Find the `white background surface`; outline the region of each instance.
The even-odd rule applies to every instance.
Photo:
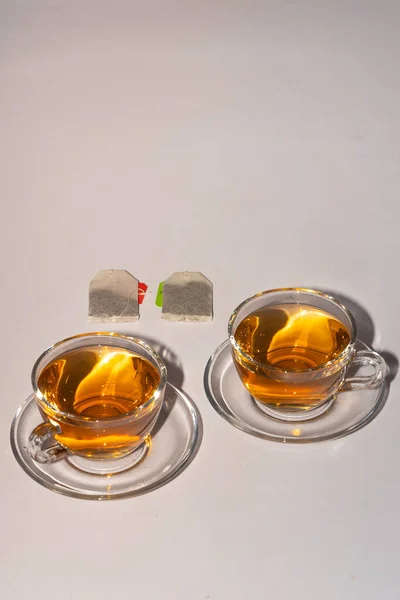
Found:
[[[253,599],[396,600],[400,596],[399,543],[399,379],[394,380],[385,410],[367,428],[342,440],[305,447],[284,447],[250,437],[228,425],[209,406],[201,384],[206,359],[226,336],[226,323],[232,309],[243,299],[262,289],[290,285],[310,285],[338,291],[355,299],[371,316],[375,325],[375,347],[400,355],[398,316],[400,82],[398,76],[400,5],[396,0],[288,0],[197,2],[94,0],[0,0],[0,172],[2,293],[1,396],[1,563],[0,596],[5,600],[55,596],[59,599],[146,598],[150,600],[232,600]],[[30,370],[38,354],[56,340],[97,327],[87,324],[87,289],[89,280],[100,268],[125,268],[150,285],[153,295],[143,302],[140,324],[118,328],[165,342],[183,362],[184,388],[196,401],[204,420],[203,444],[195,460],[181,476],[155,493],[125,501],[98,503],[61,497],[37,485],[17,466],[9,446],[9,427],[16,408],[30,394]],[[209,325],[181,325],[162,322],[154,301],[157,284],[175,270],[202,270],[215,284],[215,321]]]

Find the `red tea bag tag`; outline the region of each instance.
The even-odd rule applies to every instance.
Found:
[[[139,282],[138,285],[138,303],[139,305],[142,304],[148,288],[147,284],[143,283],[144,282]]]

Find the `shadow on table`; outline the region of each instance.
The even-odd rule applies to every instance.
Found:
[[[158,354],[165,364],[167,371],[167,381],[179,390],[181,390],[184,379],[184,374],[182,364],[178,357],[169,347],[154,339],[146,336],[140,336],[140,339],[147,344]],[[173,400],[170,398],[161,411],[153,431],[153,436],[161,428],[173,406]],[[132,333],[123,333],[128,336],[132,338]]]
[[[387,383],[393,382],[397,374],[399,366],[399,361],[396,355],[389,350],[385,349],[376,349],[373,344],[375,336],[375,327],[371,316],[363,306],[353,299],[339,292],[332,290],[322,289],[323,292],[332,296],[341,302],[352,314],[356,322],[357,328],[357,337],[371,348],[377,350],[384,358],[388,368],[386,377]]]
[[[399,361],[396,355],[389,350],[374,348],[375,327],[372,318],[366,309],[359,303],[355,300],[335,290],[310,285],[309,288],[321,291],[333,297],[343,304],[352,314],[356,322],[358,339],[365,343],[368,347],[377,351],[385,360],[387,367],[385,386],[382,391],[382,395],[379,400],[379,407],[374,413],[373,417],[365,422],[362,426],[363,428],[371,423],[380,413],[383,409],[387,401],[390,391],[390,385],[397,375],[399,367]],[[275,451],[288,453],[292,452],[297,454],[300,448],[305,452],[313,453],[318,451],[318,444],[301,444],[300,446],[296,444],[277,444],[274,449]],[[346,442],[347,435],[331,440],[326,446],[333,455],[337,455]]]
[[[169,347],[154,339],[141,335],[140,339],[150,346],[162,359],[167,369],[167,381],[180,390],[184,381],[184,373],[182,363],[178,357]],[[132,332],[120,332],[124,335],[132,338]]]
[[[376,349],[373,344],[375,336],[375,327],[372,318],[367,310],[357,301],[345,295],[339,291],[317,287],[313,289],[317,289],[333,297],[343,304],[351,313],[355,320],[357,328],[357,338],[366,344],[370,348],[376,350],[384,359],[387,366],[385,386],[380,404],[379,410],[376,411],[372,420],[374,420],[383,409],[385,405],[390,392],[390,385],[397,375],[399,367],[399,361],[396,355],[388,349]],[[372,422],[368,421],[364,426]]]
[[[182,363],[173,350],[164,344],[152,338],[140,335],[140,339],[147,344],[158,354],[165,364],[167,371],[167,381],[179,391],[177,392],[182,392],[182,387],[184,380],[184,373]],[[173,408],[176,398],[176,394],[169,394],[167,388],[163,405],[156,423],[152,432],[152,438],[155,438],[157,434],[163,426]],[[203,427],[201,415],[196,405],[190,397],[190,401],[195,411],[197,419],[197,440],[190,457],[185,463],[184,470],[192,462],[197,454],[202,442],[203,432]],[[132,337],[132,332],[122,334]]]

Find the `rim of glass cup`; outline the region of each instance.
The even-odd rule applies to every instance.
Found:
[[[309,288],[290,287],[286,288],[276,288],[260,292],[241,302],[232,313],[228,323],[228,334],[231,345],[235,350],[249,362],[254,365],[261,368],[265,371],[270,371],[296,375],[302,373],[322,371],[340,362],[348,356],[351,356],[357,337],[357,328],[355,320],[350,311],[341,303],[332,296],[322,292]],[[287,370],[282,368],[260,362],[255,359],[241,349],[232,332],[233,326],[239,311],[250,302],[256,299],[277,292],[289,292],[306,293],[321,297],[333,303],[344,312],[351,324],[351,332],[350,330],[351,339],[346,347],[336,358],[316,367],[311,367],[306,370],[300,372]]]
[[[87,425],[91,423],[96,424],[104,421],[106,423],[113,421],[123,420],[131,417],[139,413],[154,402],[157,401],[166,385],[167,379],[167,370],[165,364],[157,353],[147,344],[140,339],[112,332],[93,332],[80,334],[66,338],[54,344],[46,349],[38,358],[34,364],[31,375],[31,381],[34,393],[37,398],[56,415],[65,417],[75,422],[83,422]],[[148,352],[156,362],[160,372],[160,381],[157,388],[151,398],[145,403],[126,414],[105,419],[93,419],[89,417],[82,417],[66,412],[59,410],[48,402],[39,389],[37,384],[39,375],[45,366],[50,363],[45,363],[39,372],[39,366],[47,356],[54,350],[62,346],[68,342],[85,338],[94,340],[100,337],[108,337],[122,340],[133,343],[140,346]],[[102,346],[105,344],[95,344],[94,342],[93,346]],[[59,356],[63,355],[60,352]]]

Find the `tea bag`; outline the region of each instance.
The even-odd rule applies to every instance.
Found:
[[[211,321],[213,317],[213,285],[201,272],[176,272],[167,279],[163,285],[162,318],[172,321],[181,321],[185,322],[198,321]]]
[[[138,280],[125,270],[100,270],[90,283],[89,290],[89,313],[88,320],[91,322],[133,322],[139,320],[138,295]]]

